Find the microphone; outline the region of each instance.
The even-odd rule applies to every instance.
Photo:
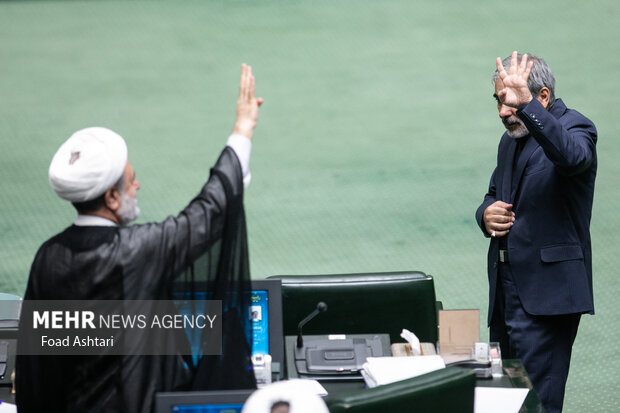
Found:
[[[328,308],[326,303],[322,302],[318,302],[315,310],[302,320],[298,325],[297,348],[302,348],[303,346],[302,327],[308,322],[321,312],[325,312]]]

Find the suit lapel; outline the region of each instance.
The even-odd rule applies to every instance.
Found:
[[[507,148],[505,154],[505,159],[503,171],[503,175],[501,193],[501,198],[505,203],[510,203],[511,187],[511,180],[513,163],[516,146],[516,140],[511,138],[508,142]]]
[[[515,193],[510,194],[510,203],[512,203],[516,194],[518,190],[521,179],[527,162],[534,151],[539,145],[537,141],[532,137],[530,136],[525,144],[517,162],[515,173],[514,177],[515,176],[517,180],[516,184],[514,185]]]

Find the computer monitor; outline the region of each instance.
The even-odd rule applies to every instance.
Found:
[[[245,402],[254,390],[221,390],[219,391],[176,392],[157,393],[155,401],[155,413],[240,413]]]
[[[271,354],[272,364],[278,362],[281,370],[284,365],[284,344],[282,314],[281,280],[275,279],[265,279],[261,280],[251,280],[251,287],[252,291],[248,317],[250,318],[252,327],[252,355],[263,354]],[[179,283],[175,287],[174,300],[181,300],[189,296],[187,291],[183,291],[184,285]],[[192,335],[188,334],[192,350],[195,354],[199,348],[200,344],[196,339],[192,339]],[[195,293],[196,299],[207,299],[207,293]],[[180,312],[189,311],[189,307],[185,306]],[[196,285],[196,290],[201,291],[200,285]]]
[[[269,354],[272,358],[272,363],[279,363],[281,369],[284,364],[284,345],[282,311],[281,280],[252,280],[252,302],[250,306],[250,312],[249,316],[252,321],[252,332],[253,336],[252,351],[252,355],[261,354]]]

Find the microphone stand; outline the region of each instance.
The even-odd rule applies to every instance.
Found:
[[[327,304],[323,302],[318,302],[315,310],[302,320],[298,325],[297,348],[302,348],[303,346],[302,327],[308,322],[321,312],[325,312],[327,309]]]

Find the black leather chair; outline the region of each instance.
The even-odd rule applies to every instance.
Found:
[[[437,307],[433,278],[421,272],[412,271],[408,272],[397,272],[300,276],[273,276],[268,278],[282,280],[283,317],[284,335],[297,335],[297,324],[313,310],[319,301],[324,301],[328,306],[328,310],[309,322],[303,329],[304,334],[356,334],[389,333],[391,342],[405,342],[400,336],[403,327],[415,333],[422,342],[437,343]]]
[[[350,393],[335,395],[327,395],[325,401],[331,413],[366,413],[389,412],[429,412],[472,413],[474,409],[474,398],[475,374],[472,370],[453,367],[449,367],[409,379],[369,389],[358,390]]]

